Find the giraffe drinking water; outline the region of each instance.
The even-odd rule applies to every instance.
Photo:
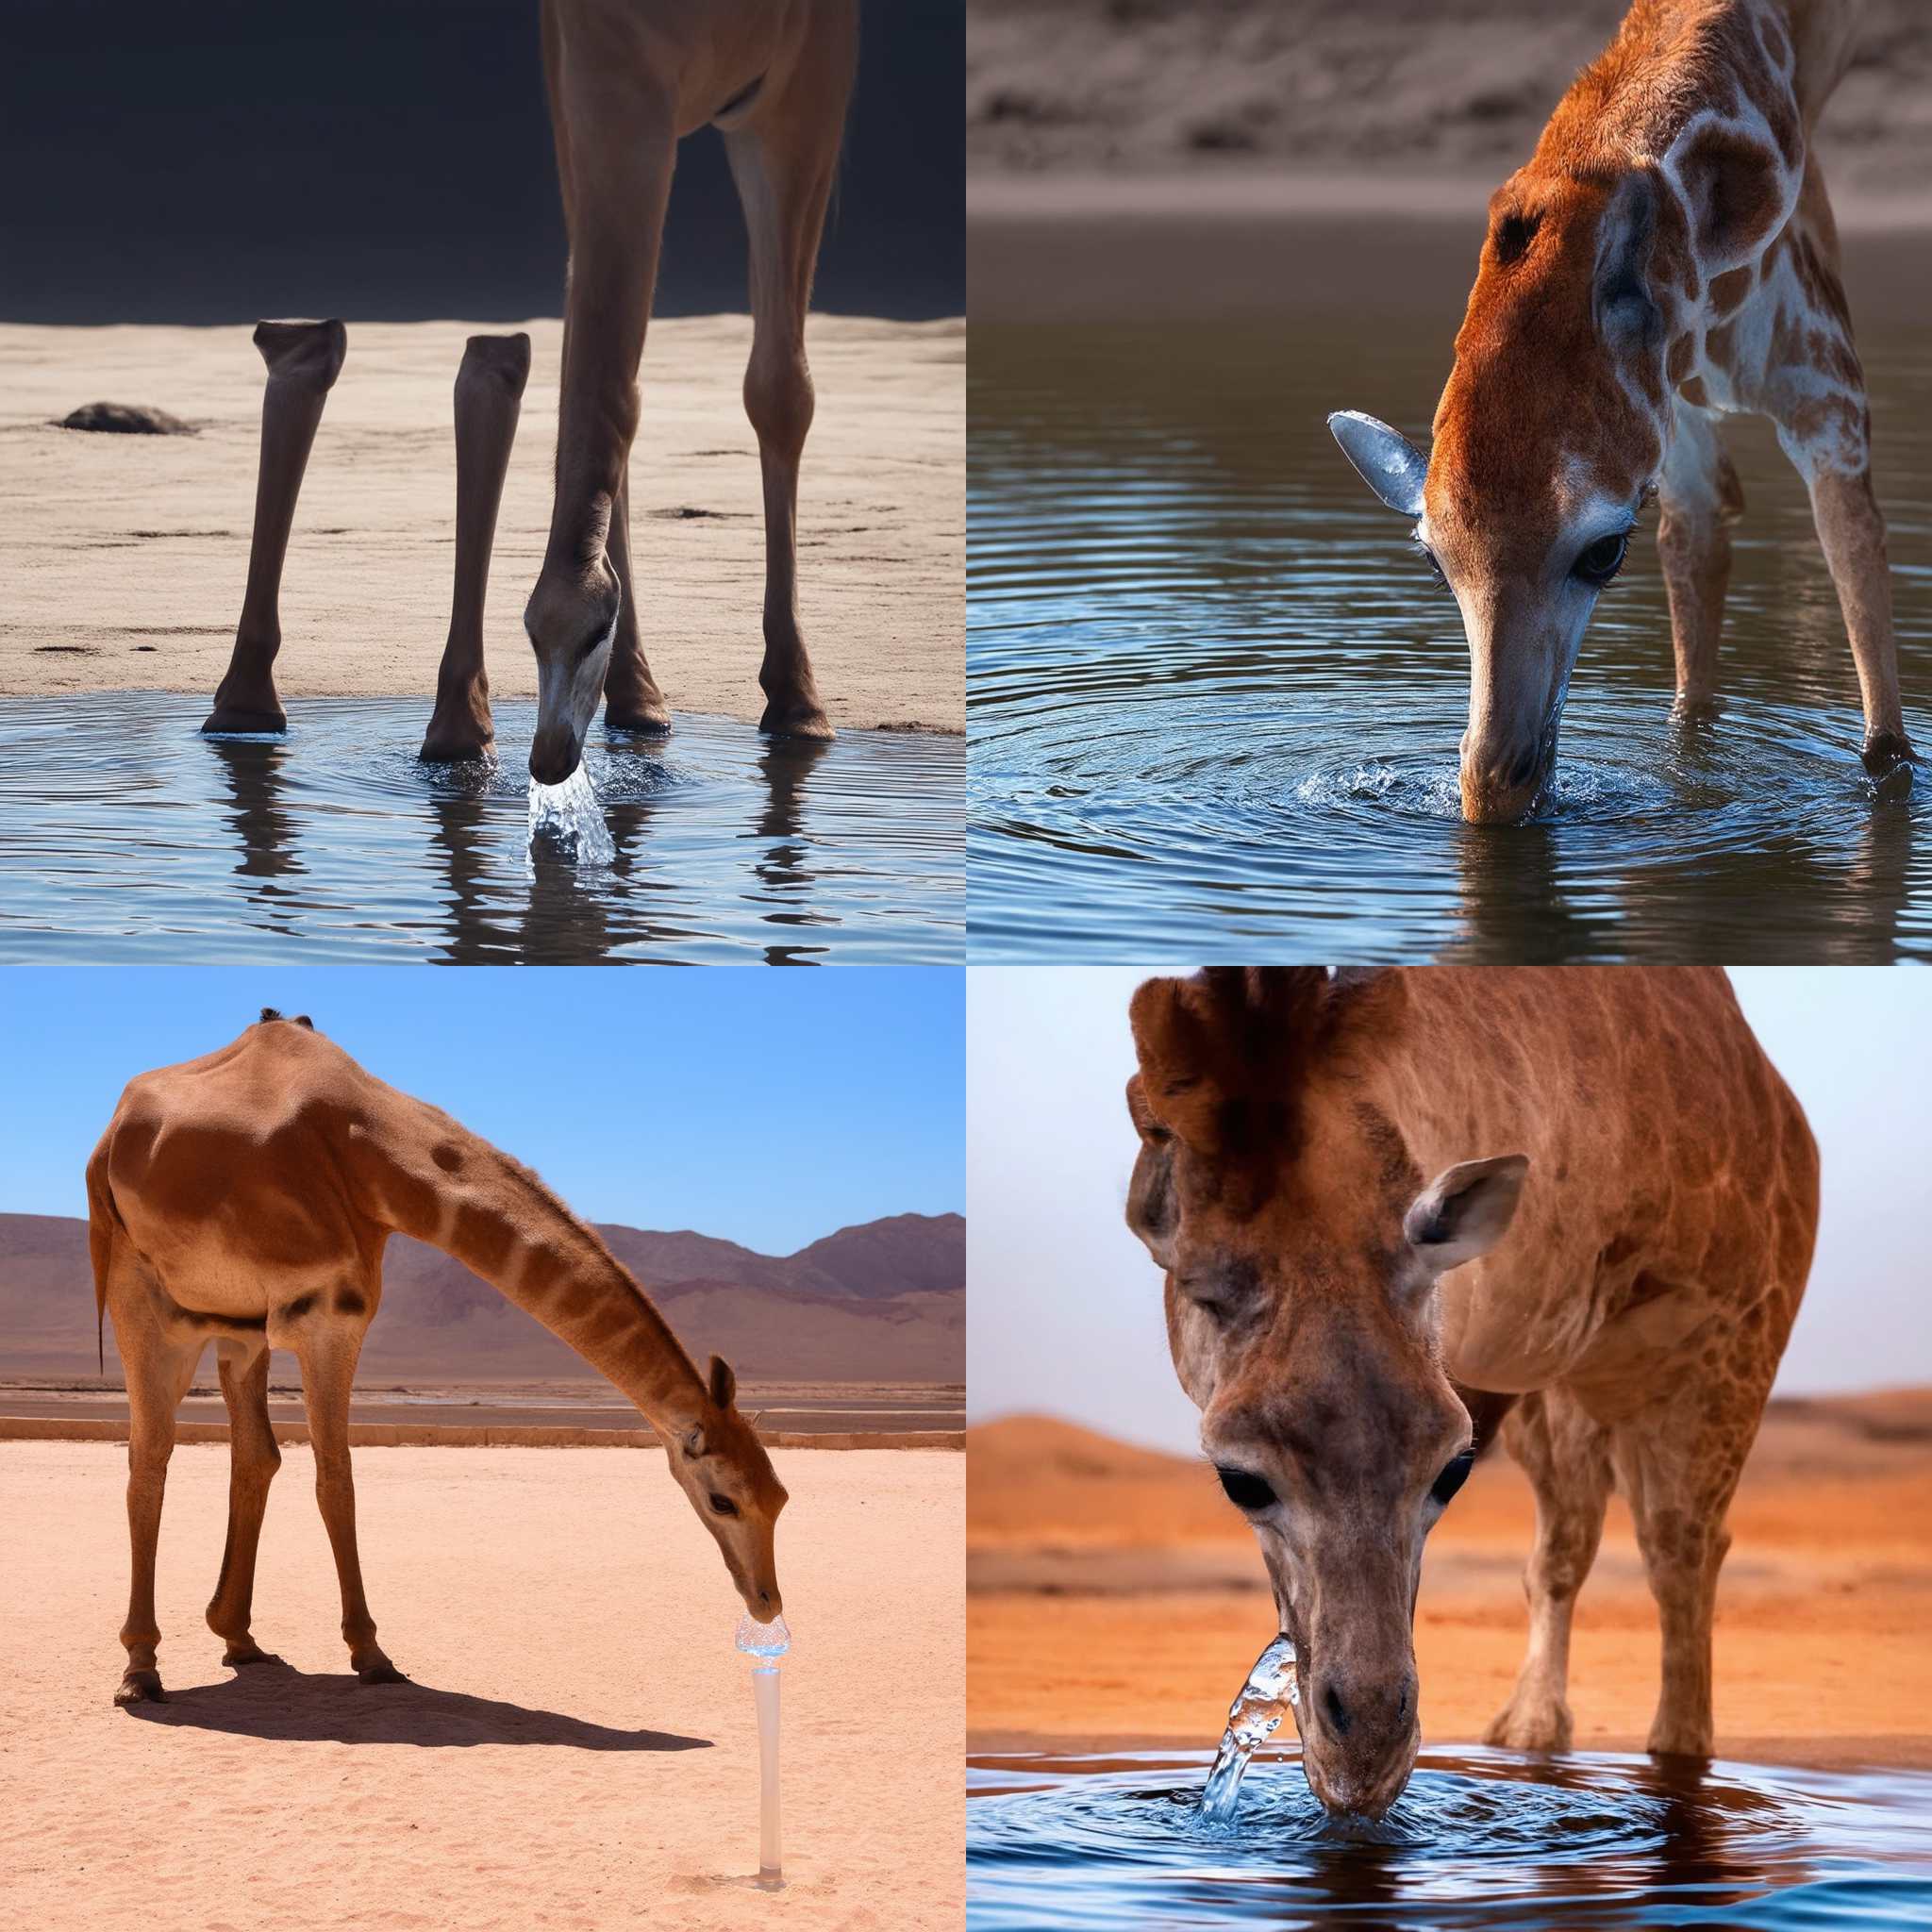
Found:
[[[665,1442],[669,1470],[717,1545],[747,1612],[767,1623],[781,1617],[774,1525],[788,1497],[755,1430],[736,1407],[733,1371],[716,1356],[701,1374],[651,1301],[594,1232],[522,1166],[437,1109],[381,1083],[309,1024],[265,1009],[260,1022],[209,1056],[140,1075],[128,1085],[87,1168],[91,1247],[99,1309],[113,1322],[129,1399],[130,1604],[121,1638],[129,1658],[115,1702],[125,1705],[161,1699],[154,1590],[157,1543],[176,1409],[210,1341],[230,1421],[232,1465],[228,1538],[208,1619],[232,1666],[266,1659],[251,1632],[256,1555],[271,1481],[281,1460],[267,1413],[269,1349],[297,1356],[316,1464],[317,1498],[336,1558],[351,1666],[367,1684],[402,1676],[378,1644],[359,1570],[348,1433],[350,1392],[363,1339],[381,1304],[383,1248],[401,1231],[453,1256],[558,1336],[630,1397]]]
[[[1343,451],[1381,501],[1413,522],[1418,545],[1458,603],[1471,655],[1471,703],[1458,772],[1463,817],[1476,823],[1522,819],[1550,778],[1570,679],[1590,616],[1626,561],[1643,510],[1656,500],[1681,708],[1705,708],[1715,694],[1733,522],[1744,508],[1740,483],[1717,434],[1724,414],[1766,416],[1805,483],[1849,638],[1865,715],[1864,766],[1891,791],[1910,784],[1883,521],[1873,491],[1867,394],[1840,276],[1837,229],[1810,135],[1853,55],[1860,0],[1636,0],[1612,43],[1558,104],[1531,158],[1491,198],[1482,255],[1426,457],[1387,424],[1352,410],[1329,418]]]
[[[1227,969],[1142,984],[1129,1009],[1139,1063],[1126,1097],[1141,1140],[1126,1220],[1163,1273],[1170,1351],[1224,1492],[1257,1533],[1294,1669],[1293,1709],[1309,1786],[1330,1810],[1381,1816],[1405,1788],[1422,1734],[1411,1630],[1424,1541],[1498,1429],[1537,1492],[1528,1656],[1487,1741],[1525,1751],[1565,1749],[1573,1732],[1566,1690],[1572,1608],[1596,1552],[1612,1485],[1627,1495],[1662,1629],[1662,1688],[1648,1744],[1657,1753],[1708,1757],[1713,1743],[1711,1624],[1728,1507],[1803,1293],[1818,1221],[1818,1154],[1801,1110],[1753,1036],[1718,968],[1434,968],[1365,971]],[[1278,1719],[1286,1688],[1268,1682],[1253,1713],[1238,1704],[1229,1737]]]

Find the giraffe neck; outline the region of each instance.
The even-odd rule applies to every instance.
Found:
[[[425,1108],[435,1131],[418,1147],[402,1154],[375,1190],[384,1223],[452,1256],[555,1334],[627,1396],[652,1424],[675,1434],[702,1419],[711,1407],[705,1380],[656,1306],[592,1228],[570,1212],[533,1173],[442,1115]]]

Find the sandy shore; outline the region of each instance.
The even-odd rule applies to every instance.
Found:
[[[0,1843],[10,1924],[113,1928],[503,1927],[957,1928],[962,1908],[960,1457],[935,1453],[779,1454],[792,1499],[780,1530],[780,1573],[797,1648],[784,1669],[787,1891],[757,1893],[757,1747],[746,1666],[729,1646],[738,1607],[711,1544],[654,1457],[588,1450],[360,1451],[356,1466],[364,1568],[384,1643],[413,1684],[366,1689],[346,1675],[333,1569],[312,1495],[308,1452],[289,1449],[267,1518],[256,1600],[256,1634],[289,1665],[228,1673],[200,1616],[222,1556],[227,1457],[214,1448],[176,1448],[159,1551],[160,1664],[172,1701],[139,1718],[112,1708],[126,1564],[123,1453],[100,1444],[0,1443],[0,1520],[8,1524],[9,1595],[0,1682]]]
[[[226,663],[246,570],[264,375],[246,328],[5,326],[0,341],[0,694],[35,695],[131,688],[211,692]],[[800,490],[800,600],[821,689],[835,724],[963,730],[964,326],[815,315],[808,336],[819,402]],[[432,694],[449,618],[455,489],[450,391],[471,325],[351,323],[347,364],[329,400],[305,484],[284,580],[278,683],[285,698]],[[763,548],[758,457],[739,394],[751,335],[746,317],[722,316],[654,323],[642,369],[643,422],[632,467],[633,532],[646,653],[674,709],[758,719]],[[532,322],[533,365],[500,519],[487,623],[490,680],[499,695],[534,694],[534,658],[521,629],[521,608],[540,567],[551,504],[560,323]],[[193,438],[85,434],[49,426],[79,405],[101,400],[156,406],[199,426]]]
[[[1018,1418],[969,1431],[969,1740],[974,1751],[1213,1745],[1230,1700],[1275,1624],[1253,1541],[1200,1463],[1142,1452],[1055,1422]],[[1736,1540],[1721,1583],[1716,1641],[1718,1747],[1728,1757],[1789,1763],[1932,1765],[1932,1391],[1774,1410],[1730,1518]],[[1444,1745],[1474,1741],[1506,1698],[1522,1657],[1526,1624],[1520,1579],[1533,1526],[1533,1499],[1515,1464],[1498,1457],[1481,1464],[1429,1541],[1416,1627],[1424,1740]],[[1571,1690],[1578,1749],[1641,1750],[1657,1691],[1657,1628],[1626,1508],[1619,1498],[1577,1614]]]
[[[1577,70],[1607,43],[1629,1],[1623,0],[976,0],[968,14],[967,124],[974,219],[1031,183],[1064,200],[1071,183],[1111,196],[1169,194],[1180,180],[1199,207],[1252,185],[1341,211],[1372,199],[1387,212],[1450,204],[1475,206],[1530,152],[1539,130]],[[1918,0],[1866,0],[1857,57],[1826,111],[1818,144],[1842,219],[1932,222],[1924,161],[1932,124],[1932,13]]]

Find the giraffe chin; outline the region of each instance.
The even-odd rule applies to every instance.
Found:
[[[1324,1742],[1318,1724],[1304,1726],[1304,1770],[1311,1791],[1332,1818],[1380,1821],[1406,1790],[1420,1745],[1420,1729],[1413,1726],[1395,1753],[1374,1764],[1363,1765]]]

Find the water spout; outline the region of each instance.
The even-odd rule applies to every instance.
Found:
[[[558,786],[545,786],[532,778],[529,788],[528,839],[532,861],[536,856],[540,842],[584,866],[609,867],[615,857],[615,845],[602,806],[581,762],[568,779]]]
[[[790,1633],[782,1616],[768,1624],[758,1622],[747,1614],[741,1618],[734,1637],[737,1649],[756,1659],[752,1674],[759,1735],[760,1788],[759,1867],[756,1882],[760,1890],[776,1890],[783,1888],[780,1829],[779,1758],[779,1673],[776,1660],[790,1649]]]
[[[1236,1812],[1241,1786],[1255,1751],[1275,1732],[1282,1721],[1300,1701],[1293,1640],[1285,1633],[1275,1637],[1258,1657],[1232,1706],[1216,1760],[1204,1788],[1201,1806],[1204,1816],[1218,1823],[1230,1820]]]

